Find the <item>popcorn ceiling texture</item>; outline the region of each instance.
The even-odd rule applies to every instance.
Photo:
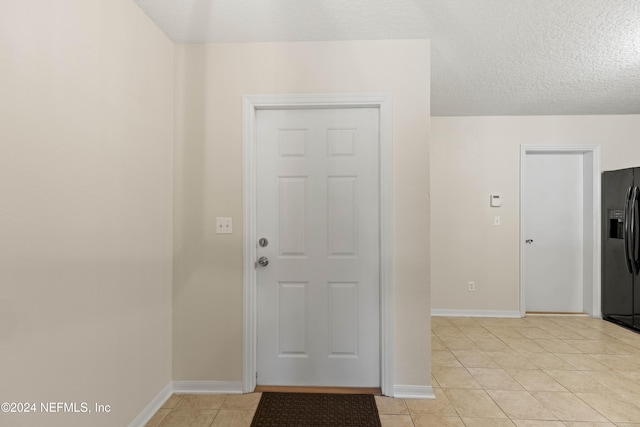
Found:
[[[173,41],[180,43],[398,39],[428,38],[432,40],[432,116],[608,114],[640,114],[640,1],[635,0],[365,0],[134,0]]]

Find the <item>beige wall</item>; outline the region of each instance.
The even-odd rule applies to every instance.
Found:
[[[532,117],[432,117],[431,159],[432,305],[433,310],[482,310],[519,311],[519,210],[520,144],[599,144],[601,148],[601,170],[610,170],[640,165],[640,115],[623,116],[556,116]],[[502,208],[490,208],[489,195],[495,192],[503,196]],[[475,281],[477,291],[473,293],[467,291],[467,281]],[[493,224],[493,215],[501,215],[502,226],[496,228]]]
[[[0,425],[23,426],[124,426],[129,424],[171,380],[171,296],[173,80],[173,46],[130,0],[0,1],[0,282],[0,401],[29,402],[42,402],[95,402],[111,406],[111,414],[0,414]]]
[[[243,253],[242,215],[243,209],[242,96],[252,94],[389,92],[394,96],[394,248],[396,384],[428,385],[430,368],[429,198],[428,156],[430,117],[429,41],[387,41],[187,45],[177,47],[176,74],[177,102],[176,106],[174,286],[173,380],[242,381],[243,283],[242,261]],[[234,220],[234,235],[215,235],[215,216],[231,216]]]

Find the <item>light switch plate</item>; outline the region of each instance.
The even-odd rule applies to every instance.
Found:
[[[219,234],[231,234],[232,232],[232,218],[230,217],[216,217],[216,233]]]

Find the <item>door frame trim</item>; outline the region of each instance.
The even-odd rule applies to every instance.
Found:
[[[299,94],[277,95],[247,95],[243,97],[243,186],[244,194],[243,285],[244,289],[243,304],[243,393],[254,392],[256,386],[257,358],[257,281],[255,263],[257,250],[256,215],[256,146],[257,142],[256,131],[257,110],[268,109],[343,108],[375,108],[379,109],[380,167],[380,328],[380,375],[382,394],[393,397],[394,369],[393,274],[393,184],[392,97],[389,93],[368,93],[364,94]]]
[[[592,258],[592,282],[593,286],[591,298],[593,307],[585,307],[591,317],[601,318],[601,267],[600,263],[601,257],[601,202],[600,157],[600,145],[521,145],[520,172],[520,316],[525,318],[526,312],[525,296],[526,272],[525,241],[526,237],[525,222],[524,218],[525,210],[526,176],[526,154],[540,153],[559,154],[563,153],[572,154],[592,154],[591,174],[593,229],[592,227],[593,238],[591,242]]]

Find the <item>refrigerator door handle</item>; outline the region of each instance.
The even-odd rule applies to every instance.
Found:
[[[633,271],[630,253],[630,236],[630,223],[631,219],[630,210],[630,204],[632,193],[632,188],[631,185],[628,189],[625,201],[624,216],[624,226],[623,235],[624,239],[623,243],[625,255],[625,260],[628,272],[633,274]]]
[[[638,259],[638,251],[639,237],[637,232],[638,224],[636,220],[638,216],[638,197],[640,189],[636,186],[634,186],[631,202],[630,211],[631,218],[630,229],[630,239],[631,243],[630,252],[630,258],[633,274],[638,275],[640,271],[640,263]]]

